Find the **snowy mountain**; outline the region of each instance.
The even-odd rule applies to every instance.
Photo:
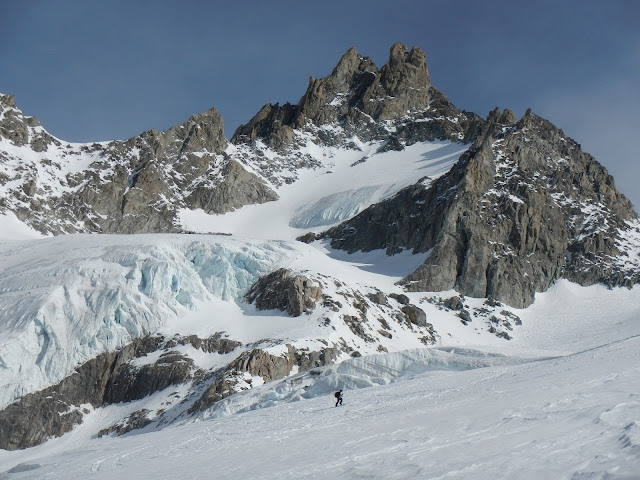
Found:
[[[34,117],[24,116],[10,96],[0,96],[0,437],[0,449],[25,449],[62,435],[33,450],[52,456],[68,435],[88,439],[162,430],[197,432],[189,423],[304,399],[320,400],[337,387],[356,389],[419,377],[397,388],[418,403],[417,389],[439,377],[433,371],[481,370],[492,379],[514,372],[542,386],[538,366],[601,345],[613,356],[613,342],[634,338],[640,298],[640,220],[604,168],[553,125],[529,111],[518,121],[509,110],[491,112],[486,118],[457,109],[431,82],[422,50],[396,44],[382,69],[350,48],[329,76],[312,80],[298,104],[266,105],[228,141],[224,137],[221,117],[214,108],[164,132],[146,132],[132,139],[90,144],[70,144],[50,136]],[[619,322],[628,335],[598,344],[593,332],[573,346],[552,339],[557,335],[566,340],[590,329],[614,329]],[[560,329],[562,319],[549,305],[561,301],[572,322]],[[27,463],[10,473],[27,477],[40,468]],[[561,366],[551,370],[560,383],[568,379]],[[591,360],[568,360],[586,372]],[[29,457],[6,453],[7,465]],[[463,389],[473,389],[474,374],[467,375]],[[593,309],[592,292],[606,309]],[[158,433],[159,446],[172,434]],[[433,403],[418,407],[426,416]],[[602,402],[624,401],[614,394]],[[586,391],[578,384],[570,395]]]
[[[423,52],[415,48],[409,52],[400,44],[393,47],[389,63],[378,72],[372,62],[352,49],[346,53],[332,74],[323,79],[313,80],[298,106],[266,106],[245,126],[239,127],[230,145],[224,137],[222,118],[215,109],[193,116],[186,122],[163,132],[149,131],[127,140],[87,144],[69,144],[49,135],[34,117],[25,116],[17,107],[12,96],[0,95],[0,213],[12,212],[24,223],[45,234],[78,233],[138,233],[183,231],[178,212],[202,209],[206,214],[222,214],[243,206],[276,200],[278,187],[295,181],[301,170],[327,167],[328,146],[360,153],[358,160],[365,159],[360,144],[377,141],[382,149],[398,148],[396,136],[416,121],[425,125],[410,134],[408,144],[429,140],[465,140],[482,120],[477,115],[461,113],[430,85]]]

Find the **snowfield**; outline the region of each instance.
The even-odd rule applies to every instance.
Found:
[[[256,388],[230,398],[227,414],[213,415],[207,420],[153,432],[143,430],[120,438],[91,438],[91,433],[122,405],[93,412],[84,424],[65,436],[25,451],[0,452],[0,479],[130,478],[149,479],[269,478],[388,478],[479,479],[514,478],[633,479],[640,471],[640,289],[610,291],[598,286],[583,288],[562,281],[526,311],[523,335],[502,347],[462,348],[442,346],[430,349],[358,359],[320,370],[308,396],[283,398],[284,383],[296,384],[294,379]],[[345,387],[345,404],[335,409],[332,390]],[[251,408],[259,397],[271,400],[271,408]],[[310,376],[299,382],[303,389]],[[586,301],[584,305],[566,300]],[[554,322],[556,329],[546,330]]]
[[[354,137],[353,142],[357,142],[358,149],[319,147],[308,139],[306,147],[300,151],[300,155],[308,155],[316,161],[319,167],[295,171],[299,178],[295,182],[278,186],[272,185],[279,195],[279,201],[247,206],[223,215],[207,215],[201,210],[181,210],[180,215],[183,228],[189,231],[230,233],[236,236],[255,238],[292,240],[310,231],[322,231],[355,215],[369,206],[393,195],[402,189],[424,178],[426,186],[449,170],[470,146],[446,141],[420,142],[410,146],[401,151],[376,152],[383,145],[380,141],[364,144]]]

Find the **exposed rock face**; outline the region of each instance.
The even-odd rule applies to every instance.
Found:
[[[410,300],[409,299],[406,295],[402,294],[397,294],[393,293],[389,295],[389,296],[397,301],[399,304],[404,305],[408,305]]]
[[[191,208],[201,208],[207,213],[219,214],[228,212],[245,205],[277,200],[277,194],[253,174],[249,172],[238,162],[234,160],[229,160],[222,172],[223,179],[213,191],[206,185],[197,186],[186,199]]]
[[[39,444],[53,436],[61,436],[83,420],[84,413],[81,406],[88,404],[95,408],[106,405],[140,399],[170,386],[185,383],[193,378],[195,368],[191,359],[171,350],[174,346],[189,344],[207,353],[227,354],[238,348],[241,344],[217,334],[205,339],[194,336],[176,338],[168,341],[159,336],[148,336],[137,339],[119,351],[102,354],[80,366],[75,372],[57,384],[41,391],[26,395],[0,412],[0,449],[10,450],[27,448]],[[105,434],[113,432],[123,434],[135,428],[141,428],[150,422],[143,412],[136,412],[126,422],[100,433]],[[159,350],[165,350],[156,361],[139,366],[131,362]]]
[[[388,63],[379,71],[369,58],[359,56],[354,47],[347,51],[329,76],[318,80],[311,78],[308,89],[298,104],[298,115],[296,119],[296,126],[301,127],[308,120],[318,125],[338,121],[341,115],[345,115],[347,124],[366,122],[363,113],[376,121],[394,119],[402,116],[411,111],[422,110],[428,105],[430,81],[425,59],[425,52],[414,46],[409,53],[403,44],[397,43],[391,47]]]
[[[0,142],[0,185],[12,185],[0,201],[0,213],[11,209],[18,218],[37,230],[52,234],[83,232],[118,233],[170,232],[179,230],[176,214],[180,208],[201,208],[208,213],[224,213],[244,205],[275,200],[277,196],[264,181],[227,156],[222,117],[215,109],[193,116],[186,122],[163,132],[152,130],[127,140],[89,144],[68,144],[50,136],[34,117],[26,117],[16,107],[12,96],[0,96],[0,138],[14,146],[4,152]]]
[[[10,450],[27,448],[41,443],[51,436],[59,436],[71,430],[74,426],[82,421],[83,413],[78,406],[88,403],[94,407],[100,407],[105,402],[105,395],[112,379],[111,375],[133,358],[143,355],[156,349],[160,342],[160,337],[145,337],[136,340],[118,352],[105,353],[84,364],[58,384],[41,391],[26,395],[0,412],[0,448]]]
[[[171,340],[164,346],[167,348],[173,348],[177,345],[186,345],[188,344],[199,350],[201,350],[207,353],[213,353],[226,354],[231,352],[242,345],[241,343],[227,338],[223,338],[221,334],[218,333],[205,339],[200,338],[195,335],[191,335],[186,337],[180,337],[176,340]]]
[[[411,323],[420,327],[427,327],[427,318],[425,312],[417,306],[409,304],[402,307],[402,312],[406,314],[410,322]]]
[[[276,356],[270,354],[260,349],[253,350],[242,355],[232,362],[231,367],[242,372],[247,372],[254,376],[260,376],[266,381],[270,381],[287,376],[296,363],[295,349],[291,345],[287,345],[287,354]]]
[[[216,334],[208,338],[200,338],[196,336],[176,337],[168,340],[159,336],[139,338],[119,351],[102,354],[80,366],[75,372],[54,386],[26,395],[0,412],[0,449],[12,450],[33,447],[53,436],[61,436],[83,421],[87,406],[97,408],[106,405],[137,400],[171,386],[188,383],[192,384],[190,391],[181,403],[188,402],[190,414],[210,408],[216,402],[239,391],[238,384],[244,380],[244,374],[270,381],[282,378],[290,374],[295,365],[300,372],[334,363],[340,351],[330,346],[317,351],[298,350],[291,345],[286,345],[286,354],[273,355],[260,348],[239,349],[236,358],[227,365],[208,373],[195,367],[193,360],[172,349],[179,345],[190,345],[207,353],[230,354],[243,344]],[[97,433],[101,436],[113,433],[120,435],[162,420],[163,413],[143,409]],[[145,362],[147,355],[156,353],[158,360]]]
[[[433,249],[425,263],[402,281],[408,289],[418,291],[440,291],[455,288],[462,294],[477,297],[492,297],[516,307],[524,307],[532,302],[536,291],[545,291],[555,279],[563,277],[584,285],[600,282],[610,285],[631,285],[640,281],[640,274],[632,262],[617,261],[628,229],[638,229],[637,218],[629,201],[615,189],[612,177],[589,155],[581,151],[579,146],[547,121],[528,112],[517,124],[513,124],[513,113],[494,110],[489,116],[481,134],[450,172],[428,187],[418,183],[403,190],[393,198],[371,207],[347,222],[326,232],[333,247],[352,251],[385,248],[390,255],[406,248],[420,253]]]
[[[381,68],[379,82],[373,84],[363,97],[363,110],[375,119],[387,120],[402,116],[408,112],[423,109],[428,104],[430,80],[426,65],[425,52],[414,46],[409,53],[402,43],[396,43],[391,48],[388,63]],[[390,97],[382,102],[378,99]],[[371,100],[367,106],[366,100]]]
[[[131,414],[122,422],[111,426],[98,432],[97,436],[100,437],[114,433],[118,435],[123,435],[133,430],[143,428],[153,422],[147,417],[150,411],[146,409],[142,409]]]
[[[317,300],[323,295],[321,286],[304,275],[294,274],[289,269],[280,269],[259,279],[251,288],[245,298],[250,303],[255,303],[256,307],[261,310],[277,309],[285,311],[291,316],[299,316],[303,313],[313,309]]]
[[[61,144],[55,139],[42,128],[37,118],[24,116],[22,112],[18,109],[15,103],[15,97],[12,95],[4,95],[0,94],[0,138],[4,138],[10,141],[17,146],[29,146],[34,152],[42,152],[47,150],[48,145],[53,144]]]
[[[162,355],[155,363],[137,368],[130,365],[124,365],[116,370],[112,375],[104,395],[103,403],[110,404],[130,401],[143,398],[157,391],[161,391],[171,385],[183,383],[192,377],[193,361],[176,352],[171,351]]]

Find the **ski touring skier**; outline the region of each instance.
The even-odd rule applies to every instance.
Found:
[[[336,402],[335,406],[342,405],[343,401],[342,390],[338,390],[340,391],[335,392],[334,396],[336,397]]]

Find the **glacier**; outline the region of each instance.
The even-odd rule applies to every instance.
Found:
[[[0,281],[0,406],[5,406],[20,396],[56,383],[70,373],[79,365],[101,353],[121,348],[135,338],[154,332],[173,319],[179,326],[180,320],[212,298],[228,301],[236,300],[261,275],[270,271],[295,250],[285,242],[249,242],[225,238],[179,235],[73,235],[38,240],[27,243],[11,241],[0,243],[0,267],[4,273]]]
[[[296,170],[296,181],[289,183],[283,182],[272,185],[278,194],[279,200],[258,205],[249,205],[223,215],[209,215],[200,210],[182,209],[179,213],[180,223],[185,230],[204,233],[211,232],[223,232],[246,238],[282,239],[293,240],[310,231],[318,231],[337,224],[379,201],[392,196],[402,189],[422,179],[426,186],[450,170],[469,145],[447,141],[420,142],[406,147],[401,151],[380,151],[383,142],[358,143],[355,148],[342,148],[320,145],[305,137],[305,145],[296,155],[308,155],[313,161],[314,167]],[[280,163],[284,161],[277,153],[264,147],[263,157],[266,164],[272,165],[271,159],[277,158]],[[245,165],[253,171],[259,173],[261,165],[252,160],[243,160]],[[242,154],[230,147],[229,152],[235,159]]]

